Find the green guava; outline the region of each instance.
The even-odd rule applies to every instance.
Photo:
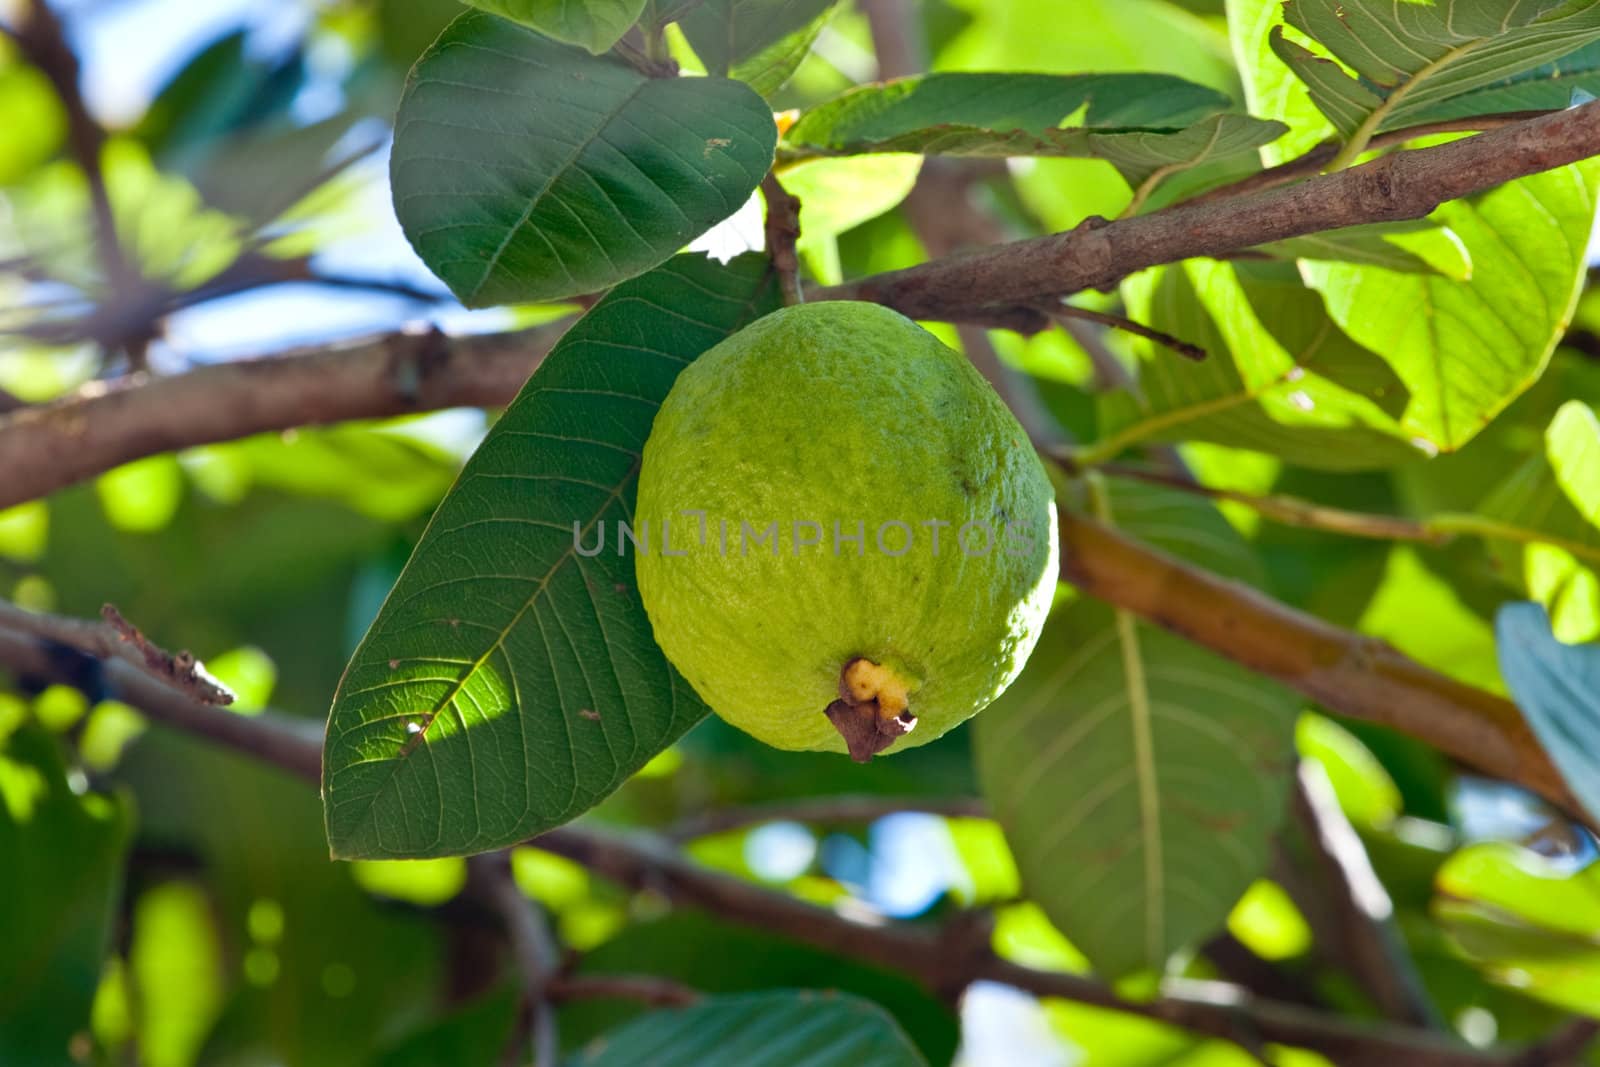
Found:
[[[1056,585],[1058,542],[1053,488],[1024,431],[984,378],[960,355],[902,315],[872,303],[820,302],[777,310],[712,348],[683,371],[658,412],[643,453],[632,541],[640,592],[659,646],[705,702],[725,720],[778,749],[847,751],[857,761],[934,740],[992,702],[1019,674],[1041,631]]]

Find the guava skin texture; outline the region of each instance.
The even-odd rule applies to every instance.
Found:
[[[634,525],[649,541],[633,551],[641,596],[661,649],[704,701],[728,722],[778,749],[848,752],[857,759],[930,742],[984,708],[1014,680],[1034,647],[1052,601],[1058,567],[1056,512],[1051,482],[1016,418],[967,360],[907,318],[874,303],[820,302],[778,310],[712,348],[683,371],[657,414],[643,453]]]

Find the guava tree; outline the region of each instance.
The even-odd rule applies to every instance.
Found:
[[[1600,310],[1587,286],[1600,167],[1600,0],[473,0],[349,0],[256,7],[200,43],[159,0],[108,6],[24,0],[0,12],[0,667],[0,1064],[498,1065],[1521,1064],[1600,1063],[1600,883],[1591,831],[1600,815]],[[728,664],[767,687],[836,626],[830,609],[881,594],[890,563],[750,571],[736,634],[693,582],[660,582],[678,628],[641,598],[641,465],[670,393],[672,426],[719,443],[675,451],[659,499],[702,478],[761,500],[799,483],[834,514],[763,515],[757,557],[795,561],[873,490],[975,500],[1009,433],[1056,517],[1035,625],[978,684],[926,745],[901,740],[931,682],[906,665],[849,658],[796,727],[707,707]],[[932,659],[985,625],[977,565],[895,574],[930,578],[916,639]],[[870,429],[815,404],[870,391],[937,346],[911,319],[966,356],[952,400],[919,378]],[[772,334],[764,384],[672,394],[685,366]],[[97,81],[158,38],[182,61],[135,107]],[[907,445],[904,481],[832,479],[861,440]],[[826,331],[772,335],[776,319],[828,301]],[[986,434],[920,447],[992,401]],[[795,478],[739,474],[795,451]],[[748,652],[749,627],[770,625],[773,662]]]

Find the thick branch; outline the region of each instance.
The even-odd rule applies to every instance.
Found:
[[[1110,288],[1126,275],[1148,267],[1198,256],[1223,256],[1261,244],[1354,225],[1422,218],[1446,201],[1476,194],[1514,179],[1560,167],[1600,153],[1600,102],[1594,102],[1443,145],[1389,155],[1359,167],[1254,194],[1189,204],[1115,222],[1092,219],[1072,231],[1002,245],[852,282],[824,291],[817,299],[862,299],[886,304],[913,318],[956,319],[988,309],[1014,307],[1091,288]]]
[[[447,338],[438,334],[389,334],[348,344],[210,366],[167,378],[137,373],[114,383],[96,382],[57,402],[20,409],[0,419],[0,508],[33,499],[142,456],[297,426],[403,414],[456,406],[492,406],[507,403],[568,325],[565,321],[515,333]]]
[[[1336,713],[1389,726],[1424,741],[1465,764],[1535,792],[1572,814],[1581,809],[1514,704],[1423,666],[1386,643],[1335,626],[1276,601],[1247,586],[1197,570],[1088,519],[1064,513],[1061,521],[1063,577],[1086,593],[1134,613],[1261,674],[1279,680]]]

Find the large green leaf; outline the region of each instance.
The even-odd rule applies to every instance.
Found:
[[[831,992],[787,991],[708,998],[686,1008],[658,1011],[645,1015],[602,1037],[576,1059],[575,1067],[634,1067],[645,1062],[657,1067],[790,1067],[802,1061],[807,1067],[926,1067],[926,1062],[887,1013],[868,1000]]]
[[[1600,644],[1568,645],[1555,640],[1544,608],[1534,603],[1518,603],[1502,606],[1496,621],[1497,648],[1501,669],[1520,709],[1576,798],[1592,816],[1600,812]]]
[[[1377,132],[1416,125],[1457,111],[1451,105],[1461,95],[1506,81],[1600,40],[1600,0],[1535,0],[1507,5],[1505,0],[1435,0],[1429,3],[1398,3],[1391,0],[1287,0],[1283,7],[1287,22],[1326,47],[1358,76],[1288,40],[1280,28],[1273,31],[1272,48],[1306,84],[1316,105],[1345,137],[1362,140]]]
[[[558,40],[583,47],[593,54],[603,53],[618,41],[639,18],[645,7],[645,0],[464,0],[468,5],[517,22]]]
[[[1245,156],[1284,133],[1284,126],[1243,115],[1217,114],[1229,101],[1216,91],[1167,75],[1133,74],[1051,75],[1035,74],[943,73],[857,88],[808,112],[785,137],[792,156],[900,151],[977,157],[1045,156],[1108,159],[1135,186],[1158,171],[1176,171],[1212,161]],[[1063,128],[1060,123],[1082,111],[1078,124]]]
[[[77,796],[69,786],[55,739],[31,727],[13,735],[0,754],[0,869],[5,870],[5,904],[0,910],[0,1012],[0,1062],[22,1064],[67,1064],[71,1036],[86,1029],[109,938],[129,826],[123,805],[102,795]]]
[[[1283,266],[1264,268],[1197,260],[1138,276],[1124,286],[1132,316],[1205,349],[1209,358],[1199,363],[1183,360],[1164,348],[1142,344],[1138,394],[1108,394],[1101,404],[1101,439],[1086,450],[1091,458],[1108,458],[1138,442],[1200,440],[1271,453],[1298,465],[1340,470],[1388,466],[1421,455],[1393,416],[1405,399],[1394,374],[1376,356],[1357,345],[1329,319],[1321,300]]]
[[[1307,261],[1301,270],[1310,284],[1324,294],[1331,317],[1356,341],[1385,357],[1409,393],[1400,418],[1408,433],[1447,451],[1458,449],[1539,376],[1569,320],[1587,269],[1587,245],[1594,222],[1600,165],[1585,163],[1522,179],[1477,197],[1444,205],[1432,217],[1453,232],[1470,265],[1467,280],[1344,264]]]
[[[1081,597],[1052,617],[1023,677],[976,722],[974,741],[981,782],[1015,854],[1025,891],[1104,976],[1113,977],[1163,964],[1170,955],[1221,927],[1235,902],[1267,864],[1269,837],[1282,817],[1293,766],[1293,735],[1298,699],[1275,684],[1099,601]],[[1240,575],[1252,572],[1248,548],[1221,516],[1202,501],[1131,484],[1111,493],[1107,518],[1155,543],[1204,560],[1212,569]]]
[[[1600,42],[1596,42],[1548,64],[1525,71],[1504,80],[1461,95],[1430,108],[1430,118],[1443,119],[1530,110],[1559,110],[1580,102],[1587,96],[1600,96]]]
[[[770,167],[777,133],[769,108],[748,86],[722,78],[651,79],[612,57],[596,57],[489,14],[471,11],[454,20],[414,68],[399,109],[391,166],[395,210],[405,233],[425,263],[469,306],[547,300],[599,290],[659,265],[688,242],[741,207]]]
[[[333,705],[325,748],[323,793],[330,844],[337,857],[411,857],[467,853],[505,846],[565,821],[599,801],[704,715],[704,708],[656,649],[617,526],[631,519],[639,459],[656,410],[682,366],[774,305],[774,286],[764,259],[745,256],[725,268],[699,257],[683,257],[603,298],[558,344],[480,446],[439,508],[394,589],[348,666]],[[574,551],[579,537],[587,546],[604,536],[608,549],[590,558]]]
[[[1561,407],[1544,435],[1544,448],[1512,473],[1487,496],[1479,508],[1498,563],[1507,577],[1548,610],[1557,636],[1569,641],[1590,640],[1600,635],[1600,512],[1600,423],[1591,407],[1574,399]]]

